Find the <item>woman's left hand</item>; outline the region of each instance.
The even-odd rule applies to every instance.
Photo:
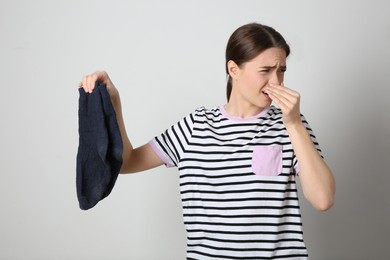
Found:
[[[265,91],[269,96],[276,104],[282,111],[283,115],[283,121],[286,127],[294,124],[301,123],[300,110],[300,94],[297,92],[286,87],[282,85],[274,84],[270,83],[270,87],[266,87]]]

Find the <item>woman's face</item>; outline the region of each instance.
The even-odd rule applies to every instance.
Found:
[[[254,106],[263,108],[271,105],[271,99],[263,91],[264,87],[268,86],[272,83],[279,85],[283,84],[284,78],[284,73],[286,70],[286,54],[284,50],[279,48],[269,48],[261,53],[253,59],[243,64],[239,67],[237,66],[234,71],[232,96],[238,101],[244,105]]]

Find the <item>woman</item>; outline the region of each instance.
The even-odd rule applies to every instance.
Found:
[[[227,92],[228,101],[226,105],[208,109],[201,107],[143,146],[133,149],[126,132],[121,111],[121,104],[119,94],[106,72],[98,72],[85,76],[80,84],[87,92],[92,93],[96,80],[106,84],[116,111],[124,146],[122,173],[132,173],[146,170],[163,164],[179,168],[184,221],[187,232],[187,259],[307,259],[308,255],[303,239],[301,216],[299,211],[298,198],[295,179],[299,175],[304,195],[315,208],[322,211],[329,209],[333,204],[335,189],[335,181],[332,173],[324,161],[314,135],[307,122],[300,112],[300,95],[283,84],[286,67],[286,59],[290,52],[289,47],[283,37],[273,28],[260,24],[252,23],[238,28],[229,39],[226,51],[226,70],[228,75]],[[278,107],[271,105],[273,101]]]

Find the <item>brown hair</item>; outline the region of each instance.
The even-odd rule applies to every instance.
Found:
[[[286,58],[290,53],[290,49],[287,43],[281,34],[271,27],[256,23],[251,23],[242,26],[235,30],[228,40],[226,51],[226,61],[225,65],[228,78],[227,83],[227,100],[229,101],[232,89],[232,80],[229,74],[227,64],[229,60],[233,61],[239,66],[246,62],[251,60],[267,49],[274,47],[283,49],[286,53]]]

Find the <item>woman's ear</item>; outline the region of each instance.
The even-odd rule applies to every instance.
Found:
[[[228,71],[230,76],[232,79],[236,79],[238,75],[239,71],[240,70],[238,66],[234,61],[230,60],[229,60],[227,64]]]

